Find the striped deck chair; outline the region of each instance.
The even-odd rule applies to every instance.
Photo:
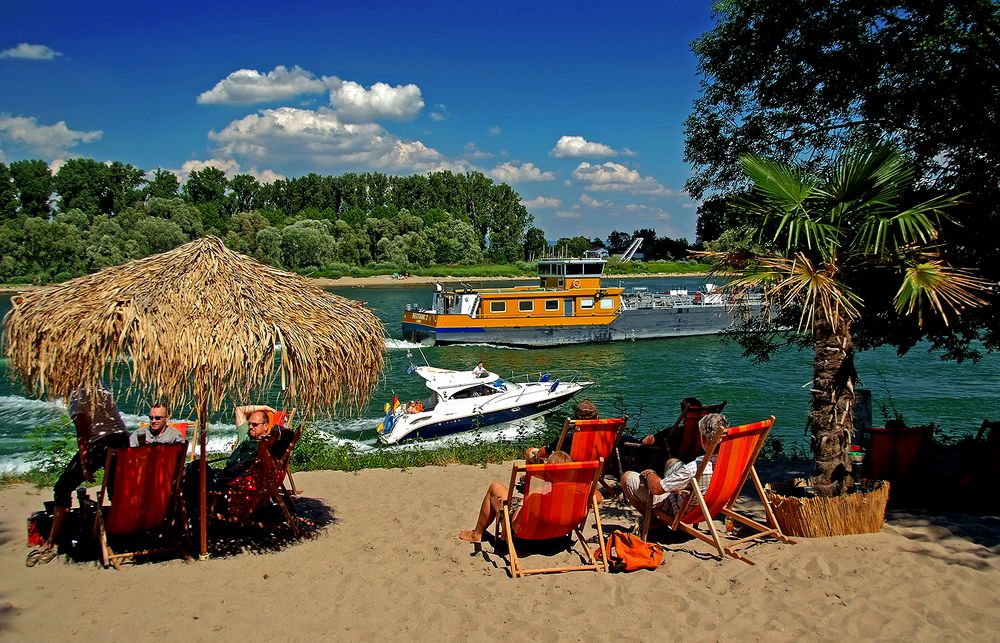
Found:
[[[683,462],[690,462],[702,453],[699,428],[699,422],[704,416],[714,413],[721,413],[728,402],[724,401],[720,404],[701,406],[691,406],[687,408],[682,427],[678,427],[681,431],[679,436],[668,436],[668,443],[671,447],[671,457],[675,457]]]
[[[567,419],[557,444],[556,450],[561,450],[571,427],[572,437],[569,454],[572,462],[583,462],[597,460],[602,460],[606,463],[610,461],[627,421],[627,418],[590,419],[584,420]],[[602,467],[598,479],[603,488],[611,490],[603,479],[604,472]]]
[[[646,507],[642,536],[646,540],[653,517],[675,530],[679,529],[716,547],[721,560],[726,554],[753,565],[751,560],[736,550],[738,546],[760,538],[772,537],[783,542],[795,543],[783,534],[776,520],[754,466],[755,461],[775,418],[771,417],[759,422],[728,428],[710,444],[695,476],[681,493],[687,496],[676,516],[672,516],[653,506],[651,493]],[[769,527],[735,511],[733,507],[748,478],[752,479],[764,510]],[[712,518],[720,514],[749,527],[756,532],[750,536],[730,542],[728,546],[724,545]],[[717,455],[709,486],[703,495],[697,482],[713,453]],[[702,522],[707,523],[708,535],[693,527]]]
[[[507,540],[511,573],[514,578],[532,574],[580,570],[607,571],[605,561],[596,559],[588,546],[582,532],[592,509],[596,520],[600,551],[604,550],[605,542],[598,509],[594,495],[599,475],[604,463],[598,461],[530,465],[514,464],[507,496],[497,517],[498,528],[502,518],[503,531],[497,530],[497,535]],[[547,540],[567,536],[574,532],[590,564],[525,569],[517,553],[515,542]],[[525,474],[523,503],[515,522],[512,513],[517,476]],[[514,538],[506,538],[511,533]]]
[[[109,450],[105,467],[106,474],[99,496],[94,528],[99,535],[102,562],[105,568],[112,564],[117,569],[120,565],[120,559],[175,550],[184,552],[177,536],[180,529],[187,537],[187,523],[180,491],[187,443],[175,443]],[[115,552],[111,545],[115,540],[125,542],[127,536],[137,536],[159,541],[158,547],[126,552]],[[113,501],[109,507],[104,506],[109,480],[113,480]]]
[[[225,491],[209,491],[208,512],[214,520],[260,528],[287,527],[295,537],[299,537],[299,520],[291,495],[283,483],[294,447],[301,435],[301,429],[283,431],[277,442],[270,438],[262,439],[258,446],[258,456],[249,468],[227,482]],[[273,501],[278,506],[286,521],[285,525],[268,524],[254,518],[256,512]],[[224,495],[225,504],[223,508],[216,510],[217,503]]]

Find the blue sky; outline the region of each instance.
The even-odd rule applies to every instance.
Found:
[[[0,10],[0,161],[42,157],[56,168],[63,159],[82,156],[186,173],[210,163],[232,174],[249,172],[261,179],[372,170],[393,174],[422,173],[436,169],[477,170],[513,185],[549,239],[577,235],[606,237],[610,231],[653,227],[658,234],[694,240],[697,204],[682,192],[690,168],[683,163],[683,123],[699,88],[690,42],[713,25],[709,3],[508,2],[488,5],[468,2],[260,3],[31,2],[6,0]]]

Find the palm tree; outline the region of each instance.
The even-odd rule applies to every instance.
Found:
[[[882,144],[845,150],[834,161],[824,177],[750,155],[741,158],[742,168],[751,183],[751,193],[733,203],[758,226],[765,252],[700,252],[720,269],[737,275],[728,286],[737,297],[752,289],[764,288],[765,312],[778,308],[799,312],[798,332],[807,336],[815,351],[808,425],[816,468],[812,483],[819,495],[834,495],[845,489],[849,470],[847,454],[853,433],[854,386],[857,378],[854,362],[854,329],[862,314],[877,309],[902,317],[915,316],[921,326],[928,311],[947,324],[949,315],[986,303],[979,295],[989,284],[965,271],[949,266],[941,256],[940,227],[948,209],[959,202],[959,196],[938,196],[914,205],[905,204],[915,181],[912,165],[892,146]],[[881,301],[865,301],[861,293],[878,293],[868,286],[872,280],[892,283],[892,290],[882,291]]]

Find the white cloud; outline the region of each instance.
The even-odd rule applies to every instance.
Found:
[[[522,200],[521,204],[527,208],[532,209],[555,208],[559,207],[562,203],[560,199],[552,197],[539,196],[529,200]]]
[[[220,131],[209,131],[209,138],[216,142],[220,156],[270,163],[304,163],[318,168],[359,167],[423,172],[445,169],[465,171],[464,163],[449,161],[438,152],[419,141],[402,141],[376,123],[345,123],[329,108],[310,110],[288,107],[265,109],[232,122]]]
[[[670,196],[673,192],[650,177],[642,177],[638,171],[614,162],[606,162],[600,165],[583,162],[573,171],[573,177],[586,184],[586,189],[594,191],[623,191],[628,193],[655,196]]]
[[[554,213],[555,218],[560,219],[573,219],[580,218],[581,216],[580,212],[571,210],[559,210]]]
[[[254,167],[249,168],[251,169],[246,173],[257,179],[261,183],[269,183],[286,178],[285,176],[273,171],[274,170],[266,169],[260,172],[255,165]]]
[[[596,199],[585,193],[583,193],[579,198],[580,203],[587,207],[596,208],[600,208],[609,206],[612,204],[608,201],[600,201]]]
[[[469,142],[464,146],[463,157],[470,159],[485,159],[492,158],[495,154],[478,149],[474,142]]]
[[[489,127],[487,131],[492,136],[497,136],[501,134],[502,132],[500,126],[495,125],[490,127]]]
[[[441,122],[447,119],[450,115],[445,104],[437,104],[435,107],[435,111],[430,112],[429,117],[436,122]]]
[[[627,148],[619,151],[605,144],[589,141],[581,136],[570,136],[566,135],[559,138],[554,148],[550,151],[550,155],[557,158],[611,157],[615,157],[621,155],[630,156],[635,154]]]
[[[506,162],[496,166],[487,173],[495,179],[508,183],[530,182],[554,180],[554,175],[552,172],[542,171],[533,164],[529,162],[523,163],[519,165],[515,163]]]
[[[0,52],[0,59],[5,58],[27,59],[34,60],[51,60],[63,54],[44,45],[24,43],[19,43],[17,46]]]
[[[343,81],[334,77],[324,79],[330,87],[330,103],[341,121],[347,123],[365,123],[385,119],[403,120],[415,117],[424,106],[420,88],[414,84],[392,86],[381,82],[376,83],[367,89],[354,81]]]
[[[308,71],[298,66],[289,69],[279,64],[273,71],[265,73],[250,69],[241,69],[233,72],[219,82],[210,90],[198,95],[197,102],[201,104],[248,104],[286,100],[302,94],[312,94],[324,92],[327,88],[326,84]]]
[[[0,114],[0,142],[6,142],[13,146],[23,148],[33,154],[37,154],[45,158],[52,158],[70,156],[68,150],[82,143],[89,143],[100,139],[103,135],[102,130],[84,131],[77,131],[69,129],[64,121],[59,121],[52,125],[38,125],[35,117],[18,117]]]
[[[212,167],[220,170],[224,172],[227,178],[231,178],[241,173],[239,163],[232,159],[211,158],[213,159],[203,160],[192,159],[184,162],[179,170],[170,170],[178,176],[181,182],[185,182],[191,173],[197,171],[201,171],[207,168]]]

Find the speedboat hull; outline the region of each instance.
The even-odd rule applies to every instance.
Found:
[[[541,380],[523,383],[502,380],[492,373],[477,377],[467,372],[450,371],[428,367],[418,367],[412,370],[427,380],[428,387],[434,392],[433,403],[428,409],[413,410],[411,405],[387,405],[387,415],[379,429],[379,441],[390,445],[408,440],[435,438],[540,416],[549,413],[587,387],[592,386],[593,382],[549,380],[549,375],[545,375]]]

